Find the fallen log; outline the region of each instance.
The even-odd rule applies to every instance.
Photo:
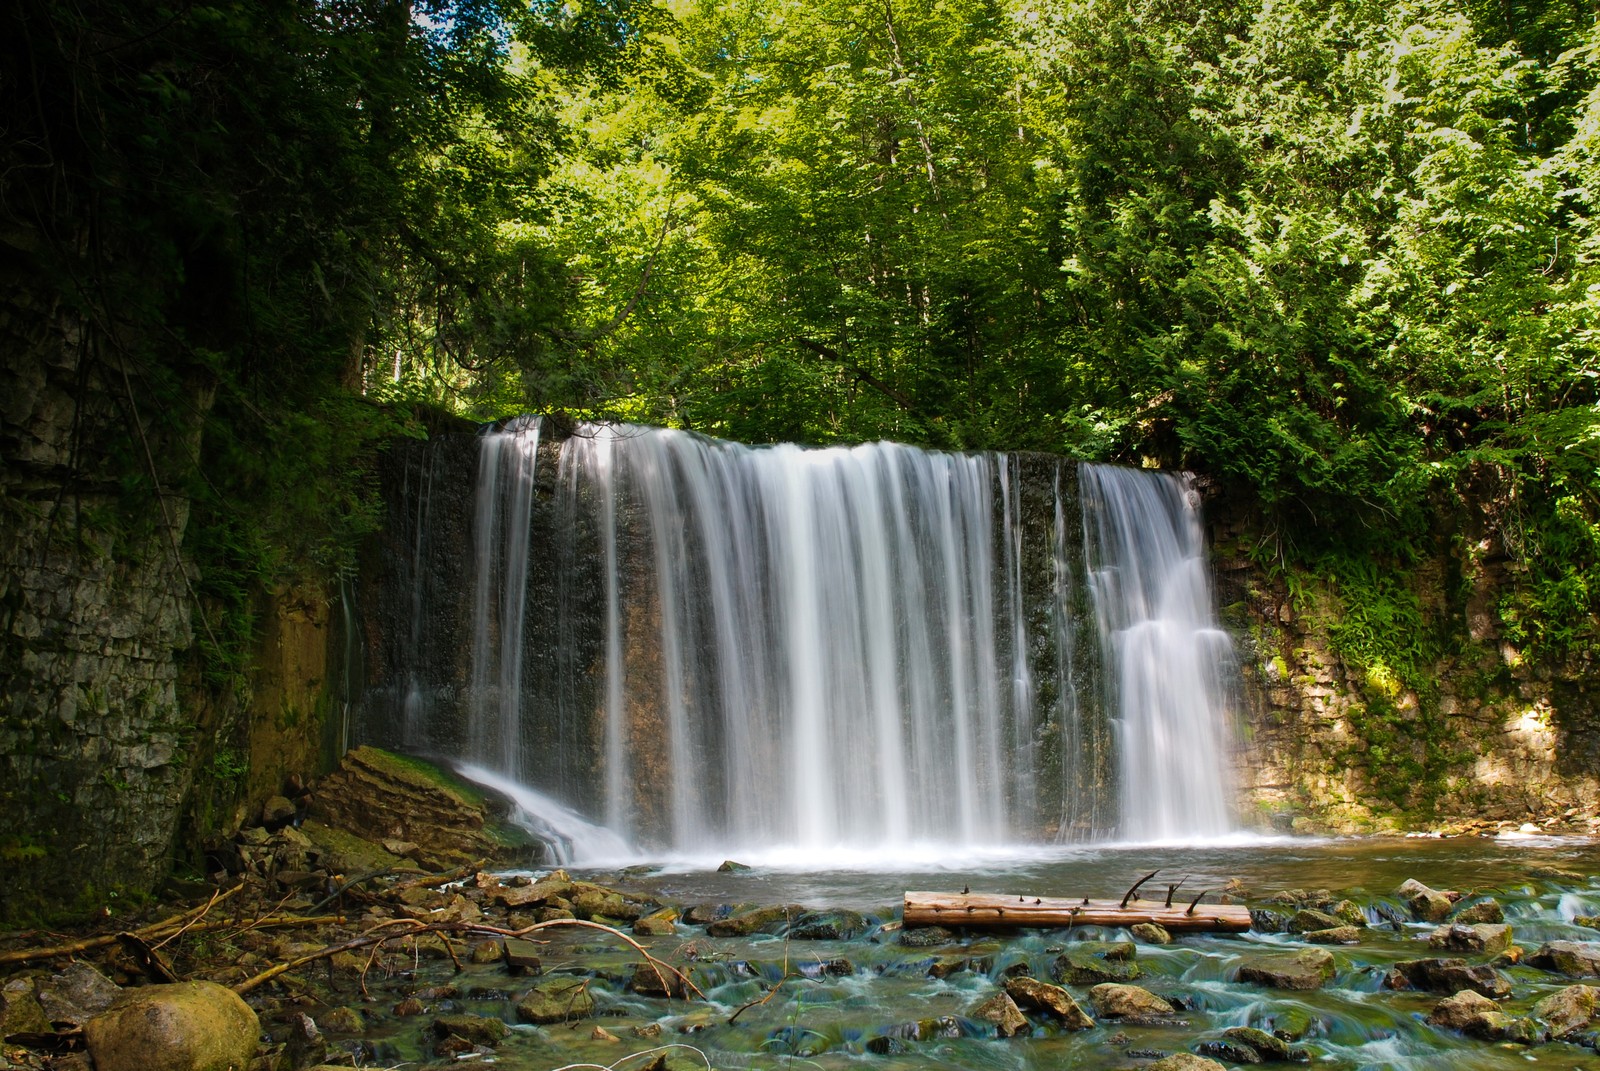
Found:
[[[1252,925],[1249,910],[1245,905],[1192,903],[1167,905],[1158,900],[1128,900],[1125,905],[1117,900],[1071,899],[976,893],[965,893],[905,892],[903,920],[906,926],[940,925],[945,927],[1010,928],[1046,928],[1085,925],[1127,927],[1140,923],[1156,923],[1171,932],[1245,932]]]

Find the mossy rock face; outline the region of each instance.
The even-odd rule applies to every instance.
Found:
[[[416,845],[415,858],[427,869],[441,870],[485,860],[494,865],[531,865],[542,861],[543,848],[532,835],[506,820],[511,812],[511,802],[470,784],[452,772],[415,757],[399,755],[366,745],[345,754],[339,769],[317,782],[310,813],[327,827],[376,843],[395,838]]]

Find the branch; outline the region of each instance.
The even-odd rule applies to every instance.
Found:
[[[796,337],[795,341],[804,348],[838,365],[857,380],[877,390],[905,410],[914,411],[916,407],[912,399],[906,394],[851,362],[835,349],[803,337]]]

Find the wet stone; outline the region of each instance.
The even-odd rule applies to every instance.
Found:
[[[1226,1066],[1214,1060],[1191,1053],[1175,1053],[1146,1066],[1145,1071],[1226,1071]]]
[[[1288,923],[1288,916],[1266,909],[1251,909],[1251,929],[1261,933],[1281,933],[1286,932]]]
[[[1503,906],[1493,898],[1485,898],[1459,907],[1451,916],[1452,922],[1468,925],[1487,923],[1497,924],[1505,921]]]
[[[1131,927],[1131,933],[1138,940],[1148,944],[1159,945],[1164,945],[1172,943],[1172,935],[1162,926],[1155,923],[1139,923]]]
[[[504,956],[503,944],[497,940],[485,940],[474,945],[471,954],[471,961],[475,964],[491,964],[500,962]]]
[[[1553,941],[1543,944],[1528,960],[1531,966],[1573,977],[1600,977],[1600,942]]]
[[[1305,1055],[1291,1049],[1287,1042],[1261,1030],[1250,1027],[1233,1027],[1224,1031],[1223,1038],[1236,1045],[1246,1046],[1255,1052],[1263,1062],[1276,1062],[1296,1060]]]
[[[1463,990],[1438,1002],[1425,1020],[1431,1025],[1464,1033],[1469,1026],[1485,1015],[1500,1012],[1500,1006],[1493,1000],[1472,990]]]
[[[1357,944],[1360,940],[1360,930],[1354,926],[1343,925],[1330,928],[1307,932],[1302,935],[1308,943],[1325,945],[1336,944]]]
[[[952,943],[955,939],[953,932],[943,927],[935,926],[926,926],[902,929],[898,942],[905,947],[918,948],[928,948]]]
[[[790,921],[804,914],[804,909],[796,905],[784,905],[759,908],[710,923],[707,928],[708,935],[715,937],[741,937],[760,932],[777,932],[788,925]]]
[[[512,938],[504,942],[504,959],[512,974],[537,974],[541,969],[540,946],[530,941]]]
[[[1259,956],[1247,959],[1241,965],[1238,972],[1238,981],[1274,988],[1302,991],[1320,989],[1334,974],[1334,960],[1332,954],[1321,948],[1308,948],[1291,954]]]
[[[1493,954],[1503,952],[1511,946],[1512,932],[1510,925],[1485,923],[1472,924],[1452,923],[1437,928],[1429,935],[1430,948],[1450,951]]]
[[[563,1022],[592,1016],[594,1009],[594,1000],[583,983],[563,981],[553,981],[528,991],[518,1003],[516,1009],[519,1021],[537,1025]]]
[[[1406,903],[1415,917],[1424,921],[1442,922],[1454,907],[1454,901],[1444,893],[1430,888],[1414,879],[1409,879],[1396,890],[1396,895]]]
[[[1294,914],[1288,921],[1286,927],[1287,932],[1293,934],[1304,934],[1317,931],[1336,929],[1346,924],[1338,917],[1324,912],[1308,909],[1302,909]]]
[[[1057,1020],[1068,1030],[1088,1029],[1094,1026],[1094,1020],[1083,1010],[1066,990],[1058,986],[1031,978],[1021,977],[1007,980],[1004,993],[1020,1007],[1045,1013]]]
[[[1126,1019],[1140,1021],[1170,1017],[1177,1011],[1168,1001],[1139,986],[1113,983],[1104,983],[1091,987],[1089,997],[1097,1015],[1108,1018]]]
[[[1227,1065],[1245,1065],[1260,1064],[1265,1061],[1256,1050],[1251,1047],[1222,1040],[1209,1040],[1198,1044],[1195,1049],[1199,1055],[1215,1059]]]
[[[1574,985],[1561,990],[1544,998],[1533,1006],[1531,1015],[1547,1024],[1553,1036],[1560,1039],[1577,1033],[1590,1025],[1595,1018],[1597,1002],[1600,1002],[1600,988],[1584,985]]]
[[[800,916],[789,929],[787,934],[791,939],[804,940],[851,940],[863,933],[869,927],[866,918],[858,912],[843,909],[820,912],[808,912]]]
[[[999,1037],[1009,1038],[1029,1030],[1029,1024],[1016,1003],[1009,994],[1001,992],[979,1005],[970,1013],[972,1018],[993,1023]]]
[[[1484,996],[1497,999],[1509,996],[1512,985],[1502,973],[1487,965],[1468,965],[1465,960],[1457,958],[1441,958],[1397,962],[1384,980],[1385,987],[1391,989],[1411,989],[1442,993],[1457,993],[1463,990],[1471,990]]]

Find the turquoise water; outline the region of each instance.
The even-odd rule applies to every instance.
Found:
[[[1168,946],[1138,945],[1139,984],[1178,1002],[1180,1025],[1134,1027],[1105,1021],[1090,1030],[1067,1034],[1036,1020],[1032,1036],[1003,1039],[970,1014],[1019,963],[1046,980],[1055,957],[1082,939],[1126,940],[1126,930],[966,934],[933,948],[902,945],[895,915],[904,890],[979,891],[1022,895],[1116,897],[1150,869],[1161,873],[1145,887],[1159,897],[1181,877],[1185,893],[1241,887],[1253,904],[1282,889],[1329,890],[1366,906],[1373,921],[1404,879],[1501,900],[1518,944],[1532,952],[1543,940],[1600,938],[1571,919],[1600,912],[1600,844],[1579,838],[1260,840],[1209,847],[1135,846],[991,853],[981,861],[908,859],[871,869],[867,860],[767,859],[748,872],[718,873],[706,859],[581,874],[680,904],[795,904],[860,910],[875,925],[850,941],[800,941],[781,937],[711,938],[699,927],[681,926],[679,936],[640,939],[654,955],[687,971],[706,1000],[647,999],[624,989],[639,955],[607,935],[577,929],[544,931],[546,976],[564,976],[596,998],[597,1017],[555,1026],[518,1026],[489,1058],[505,1068],[642,1067],[667,1045],[672,1067],[913,1068],[1014,1069],[1138,1067],[1164,1052],[1190,1050],[1233,1025],[1295,1032],[1315,1068],[1427,1069],[1600,1068],[1595,1051],[1563,1042],[1531,1047],[1471,1040],[1422,1022],[1440,995],[1384,990],[1382,976],[1394,961],[1429,956],[1427,923],[1370,927],[1358,945],[1333,947],[1337,973],[1324,989],[1310,993],[1275,992],[1231,980],[1245,956],[1300,947],[1299,938],[1260,934],[1186,937]],[[430,968],[463,994],[441,1008],[516,1019],[513,998],[530,984],[496,966],[471,966],[455,977],[445,962]],[[424,1056],[418,1036],[428,1018],[387,1021],[368,1009],[374,1060],[384,1066]],[[1503,1010],[1516,1015],[1571,981],[1517,965],[1506,970],[1515,990]],[[593,1040],[596,1025],[619,1040]],[[1068,987],[1085,1006],[1087,987]]]

